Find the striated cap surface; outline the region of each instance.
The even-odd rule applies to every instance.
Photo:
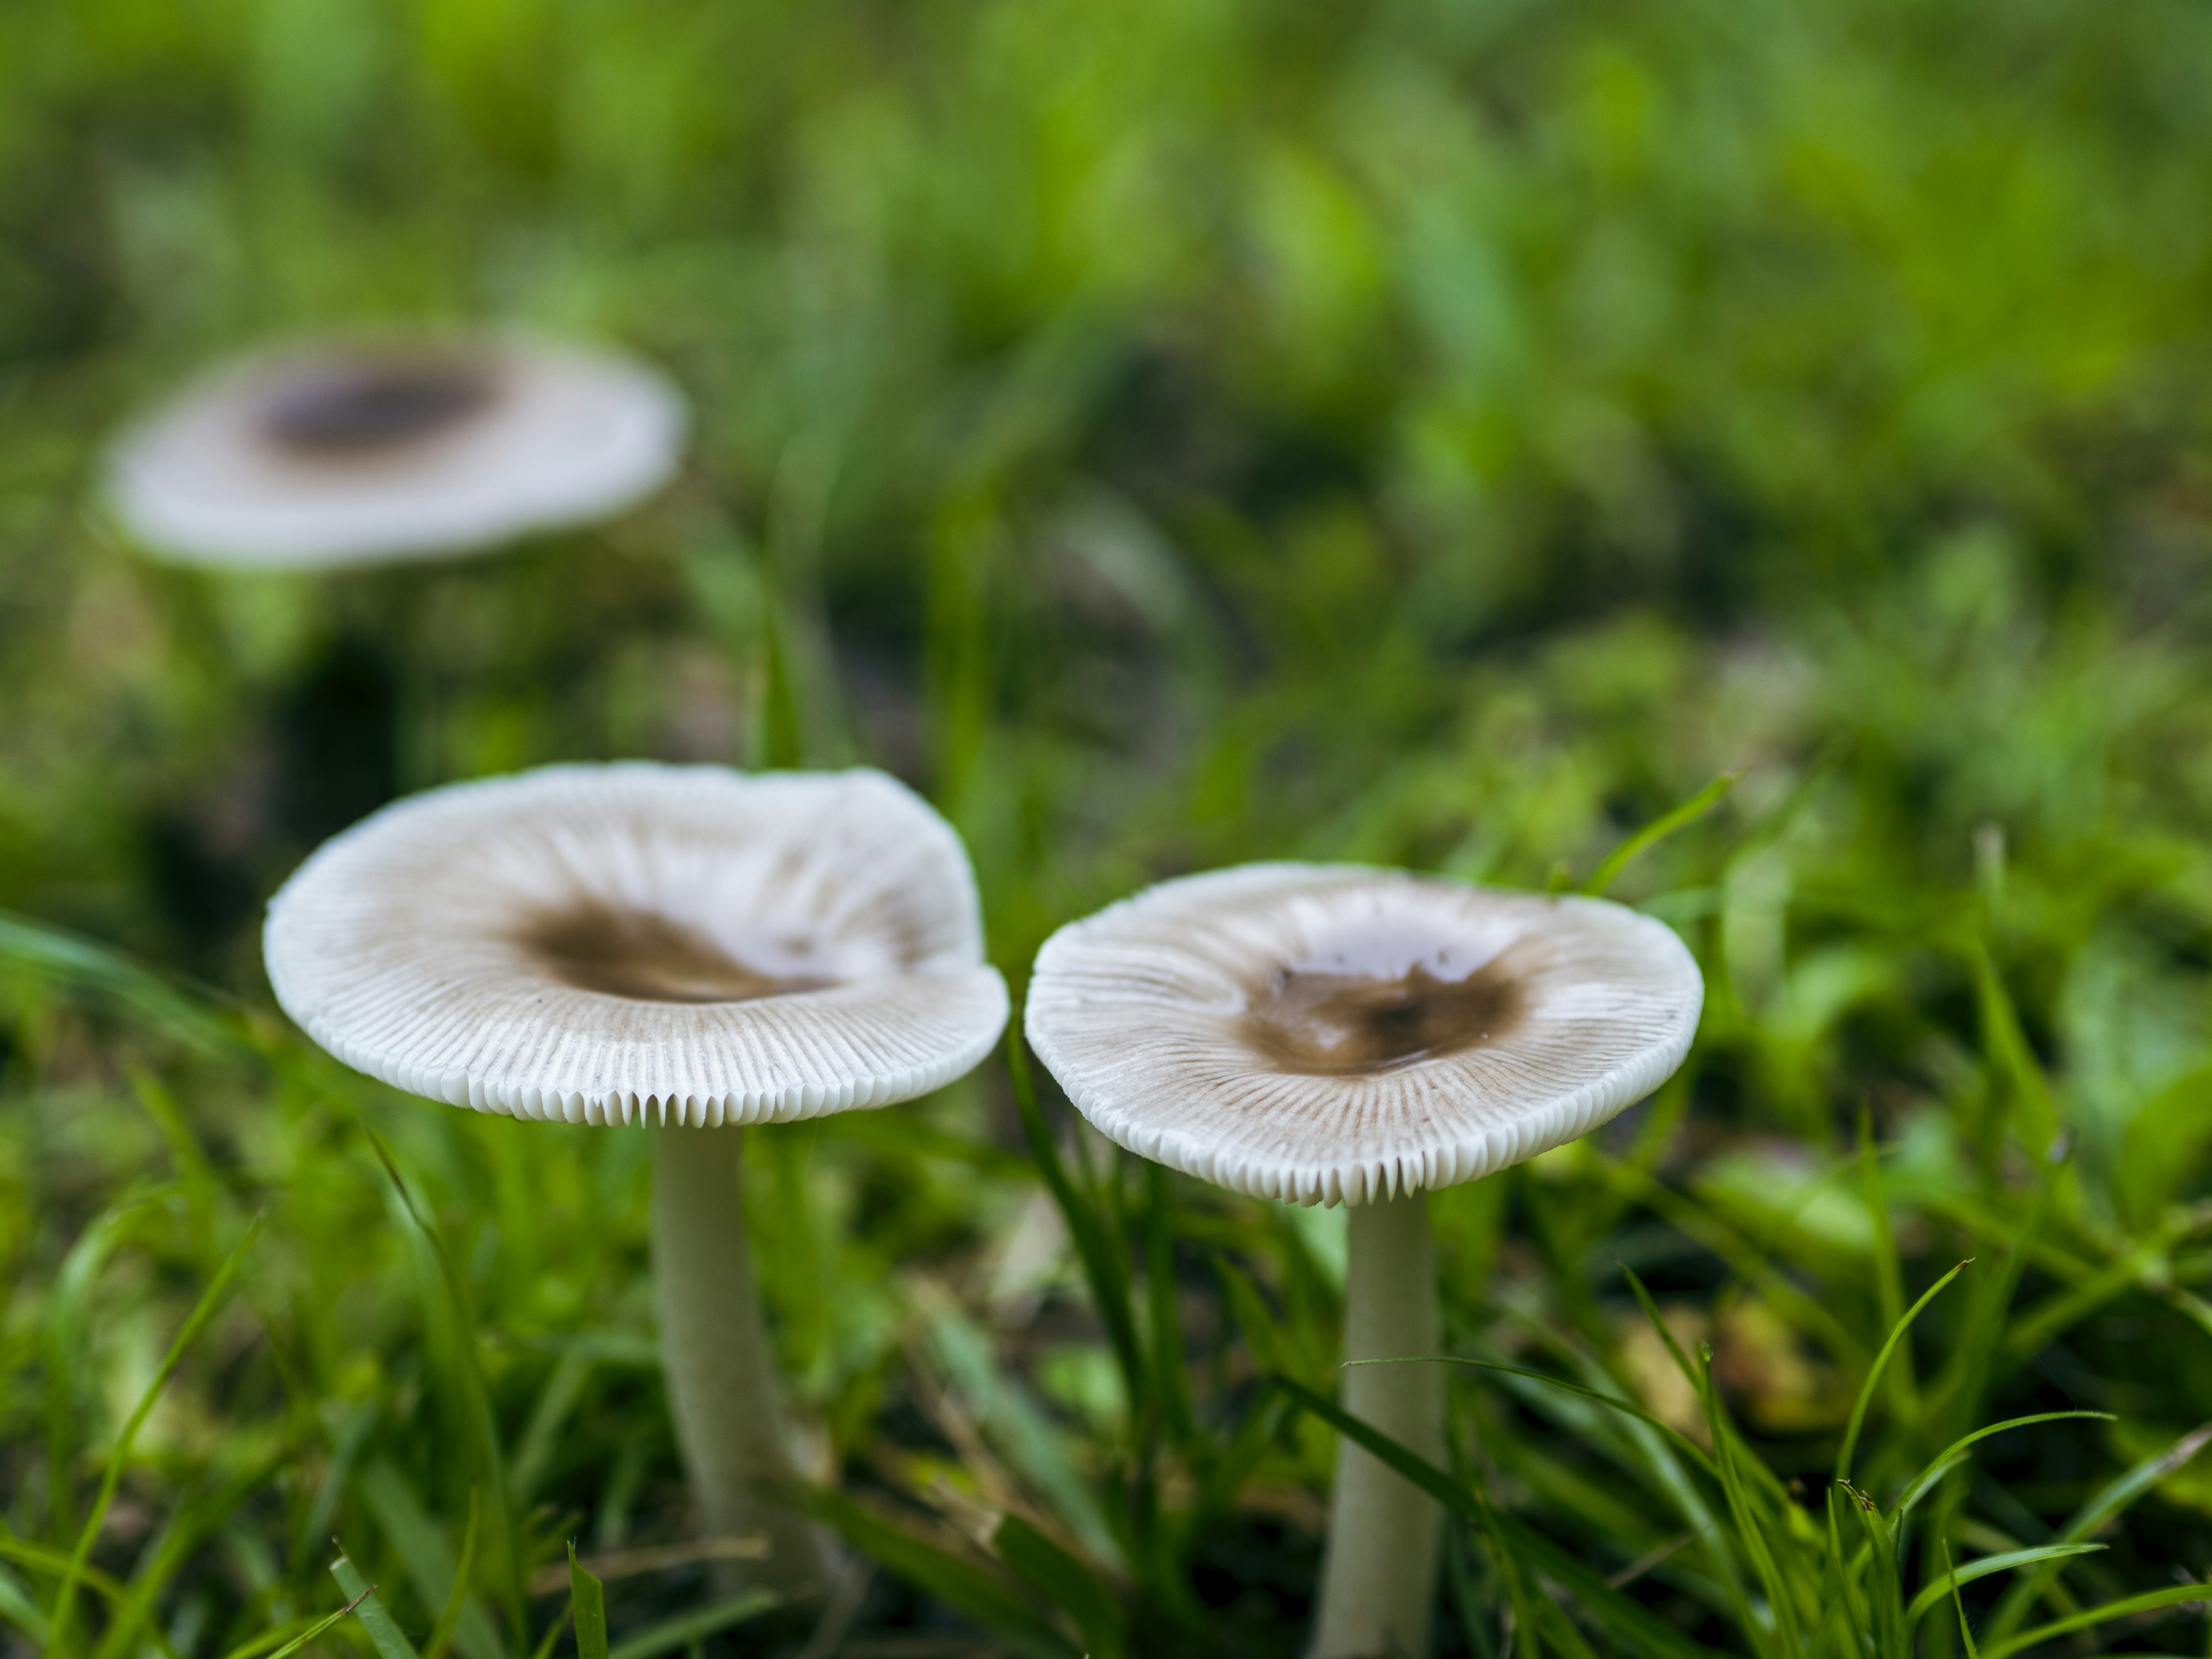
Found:
[[[1275,864],[1247,866],[1169,881],[1058,931],[1040,951],[1027,1003],[1026,1036],[1078,1108],[1109,1139],[1144,1156],[1237,1192],[1304,1203],[1358,1203],[1475,1179],[1586,1133],[1662,1083],[1687,1054],[1702,1006],[1702,978],[1687,949],[1664,924],[1600,899],[1515,893],[1369,866]]]
[[[258,356],[219,369],[125,432],[109,456],[108,493],[119,517],[148,547],[182,562],[251,568],[330,567],[433,556],[483,547],[530,531],[589,520],[618,511],[660,486],[676,470],[685,423],[682,399],[661,376],[618,356],[502,334],[323,341]]]
[[[265,963],[280,1005],[319,1045],[353,1067],[411,1092],[484,1111],[566,1121],[731,1123],[789,1120],[894,1103],[925,1093],[973,1069],[999,1036],[1008,1013],[1004,981],[984,961],[976,892],[965,852],[950,825],[903,786],[880,772],[741,774],[726,769],[625,763],[556,767],[433,790],[386,807],[317,850],[271,900],[264,934]]]

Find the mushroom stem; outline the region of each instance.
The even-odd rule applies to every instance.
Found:
[[[742,1130],[664,1125],[653,1128],[655,1166],[652,1214],[655,1289],[665,1384],[679,1447],[708,1535],[720,1540],[761,1536],[769,1545],[765,1558],[739,1564],[741,1583],[792,1590],[827,1584],[826,1555],[814,1528],[777,1499],[773,1488],[793,1479],[787,1418],[763,1327],[739,1181]]]
[[[1348,1440],[1340,1441],[1311,1659],[1374,1659],[1427,1653],[1442,1520],[1436,1502]],[[1350,1208],[1344,1346],[1346,1360],[1431,1355],[1438,1352],[1440,1322],[1434,1243],[1425,1194],[1417,1193]],[[1443,1451],[1444,1400],[1443,1369],[1431,1364],[1354,1366],[1343,1374],[1344,1409],[1425,1457],[1440,1462]]]

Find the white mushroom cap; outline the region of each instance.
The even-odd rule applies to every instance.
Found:
[[[1027,1038],[1078,1108],[1106,1137],[1141,1155],[1242,1194],[1304,1203],[1359,1203],[1472,1180],[1584,1134],[1650,1091],[1673,1073],[1689,1049],[1702,1003],[1702,978],[1687,949],[1665,925],[1603,900],[1498,892],[1436,878],[1361,866],[1267,864],[1170,880],[1058,931],[1038,955],[1027,1005]]]
[[[730,1123],[790,1120],[890,1103],[926,1093],[975,1067],[999,1036],[1008,1013],[1003,980],[983,959],[978,902],[966,854],[951,827],[904,786],[875,770],[746,775],[722,768],[628,763],[562,766],[436,789],[387,806],[319,848],[272,899],[264,939],[267,970],[281,1006],[319,1045],[350,1066],[408,1091],[489,1112],[566,1121]]]
[[[431,556],[483,547],[527,532],[605,517],[659,488],[677,467],[685,422],[681,398],[659,375],[615,356],[498,333],[325,341],[292,347],[221,368],[125,433],[109,458],[108,494],[121,520],[149,547],[185,562],[255,568],[329,567]]]

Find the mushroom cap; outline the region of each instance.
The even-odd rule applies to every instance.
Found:
[[[1685,1058],[1698,1021],[1703,983],[1690,951],[1664,924],[1603,900],[1503,892],[1428,876],[1354,866],[1262,864],[1171,880],[1059,930],[1038,955],[1026,1006],[1027,1038],[1080,1111],[1108,1138],[1141,1155],[1234,1191],[1304,1203],[1358,1203],[1475,1179],[1583,1134],[1656,1088]]]
[[[313,853],[270,902],[264,959],[279,1004],[316,1042],[349,1065],[405,1091],[487,1112],[582,1122],[738,1123],[809,1117],[916,1097],[971,1070],[1004,1030],[1008,1004],[1003,980],[983,959],[978,900],[964,849],[949,825],[908,788],[880,772],[742,774],[722,767],[626,763],[561,766],[434,789],[383,808]]]
[[[677,467],[685,422],[683,400],[663,377],[623,357],[501,333],[320,340],[263,354],[218,369],[123,433],[109,457],[107,493],[121,520],[148,547],[186,562],[254,568],[324,568],[435,556],[481,548],[520,533],[606,516],[659,488]]]

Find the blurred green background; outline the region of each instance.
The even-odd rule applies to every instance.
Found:
[[[1632,864],[1614,890],[1682,929],[1709,975],[1707,1024],[1682,1086],[1612,1139],[1439,1200],[1459,1349],[1552,1354],[1660,1401],[1616,1257],[1716,1344],[1727,1393],[1783,1477],[1821,1468],[1896,1302],[1966,1255],[1980,1265],[1917,1335],[1924,1374],[1876,1414],[1899,1473],[1989,1413],[2094,1406],[2119,1418],[2021,1436],[2002,1481],[1958,1476],[1942,1510],[1958,1550],[2039,1543],[2106,1482],[2212,1413],[2212,15],[2183,0],[1803,0],[1798,4],[1247,0],[778,5],[750,0],[22,0],[0,9],[0,907],[203,985],[190,1006],[45,933],[10,935],[0,1148],[0,1488],[9,1537],[67,1548],[124,1415],[246,1214],[270,1207],[244,1293],[163,1398],[94,1560],[145,1592],[86,1616],[115,1652],[217,1653],[334,1601],[321,1537],[338,1527],[420,1638],[486,1443],[516,1462],[514,1558],[684,1533],[646,1337],[641,1146],[434,1111],[322,1070],[280,1030],[258,969],[258,907],[307,849],[398,792],[559,758],[882,764],[924,788],[969,838],[996,957],[1016,985],[1049,929],[1158,876],[1263,856],[1368,860],[1527,886],[1585,876],[1621,838],[1726,771],[1743,775],[1720,808]],[[996,1069],[926,1107],[763,1135],[750,1168],[780,1330],[827,1472],[910,1492],[937,1481],[1049,1522],[1191,1651],[1294,1651],[1328,1444],[1285,1430],[1250,1501],[1205,1510],[1156,1568],[1114,1533],[1128,1413]],[[320,577],[182,572],[131,550],[100,502],[100,447],[119,421],[222,353],[333,324],[489,319],[622,343],[666,368],[696,403],[690,466],[674,488],[615,524],[450,564]],[[1176,1186],[1177,1216],[1129,1223],[1221,1357],[1200,1391],[1228,1432],[1255,1367],[1328,1379],[1341,1224]],[[1461,1407],[1500,1502],[1613,1569],[1671,1534],[1572,1424],[1471,1382]],[[2212,1567],[2212,1478],[2180,1462],[2142,1479],[2112,1553],[2066,1572],[2086,1601]],[[386,1136],[473,1286],[459,1338],[364,1135]],[[1001,1640],[889,1573],[873,1583],[851,1642]],[[1661,1571],[1637,1592],[1699,1641],[1766,1651]],[[1477,1652],[1498,1630],[1478,1552],[1441,1650]],[[56,1581],[20,1545],[0,1604],[28,1644]],[[701,1594],[696,1572],[617,1592],[618,1629]],[[457,1342],[482,1352],[489,1431],[452,1402]],[[469,1659],[535,1644],[544,1606],[474,1635]],[[1863,1110],[1890,1173],[1877,1202],[1851,1162]],[[1229,1289],[1238,1274],[1285,1325],[1268,1352]],[[1200,1584],[1211,1633],[1153,1581]],[[2179,1622],[2100,1640],[2188,1642]]]

